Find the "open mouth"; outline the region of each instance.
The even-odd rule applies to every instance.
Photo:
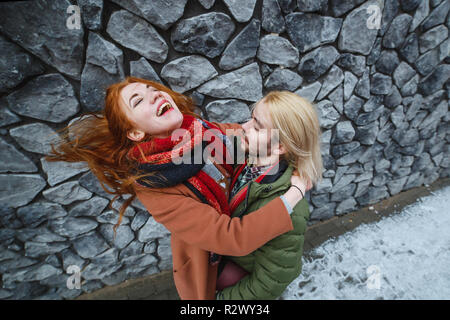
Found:
[[[162,116],[172,110],[173,108],[169,102],[165,102],[160,106],[159,107],[156,114],[158,117]]]

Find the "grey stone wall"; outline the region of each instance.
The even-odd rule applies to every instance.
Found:
[[[0,3],[0,153],[0,299],[71,299],[83,293],[171,268],[171,254],[168,231],[153,219],[137,201],[128,209],[114,243],[112,239],[112,226],[117,222],[117,211],[108,207],[111,196],[103,191],[95,177],[83,166],[47,162],[42,158],[49,150],[49,144],[59,138],[55,132],[83,113],[102,109],[106,87],[129,74],[159,81],[180,92],[193,96],[202,115],[208,119],[223,122],[241,122],[249,117],[249,106],[271,89],[288,89],[314,102],[320,116],[325,170],[323,182],[307,194],[312,212],[310,224],[369,205],[405,190],[449,176],[449,115],[448,108],[450,67],[449,50],[449,1],[435,0],[382,1],[340,0],[164,0],[146,1],[124,0],[37,0],[39,1]],[[82,289],[68,289],[66,282],[69,277],[67,270],[72,264],[81,268]],[[81,27],[77,29],[77,16],[69,5],[78,5],[81,10]],[[377,26],[377,11],[382,15]]]

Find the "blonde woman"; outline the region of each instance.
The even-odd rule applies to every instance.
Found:
[[[262,207],[273,199],[283,194],[291,187],[290,179],[294,171],[310,183],[306,191],[321,179],[323,168],[320,150],[320,126],[314,106],[307,100],[293,93],[286,91],[275,91],[269,93],[254,106],[251,120],[244,124],[245,139],[242,146],[248,154],[248,159],[252,159],[253,164],[246,163],[235,168],[231,185],[230,206],[232,217],[242,217]],[[240,299],[244,300],[273,299],[279,297],[286,288],[301,272],[302,266],[301,261],[305,232],[310,213],[307,201],[304,197],[302,190],[298,190],[303,198],[293,207],[291,217],[294,229],[273,239],[260,248],[246,256],[236,257],[228,256],[219,264],[216,299]]]

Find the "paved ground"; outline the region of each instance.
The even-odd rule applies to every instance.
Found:
[[[411,284],[416,290],[430,281],[436,281],[443,274],[450,280],[450,274],[440,268],[443,264],[450,265],[449,255],[441,256],[439,251],[430,251],[430,257],[436,256],[437,260],[423,259],[420,271],[414,270],[417,276],[411,275],[408,279],[419,279],[415,282],[397,282],[396,277],[401,275],[392,271],[399,270],[404,266],[413,266],[421,261],[420,254],[426,254],[426,247],[437,249],[446,246],[447,253],[450,248],[450,221],[446,224],[439,220],[439,210],[427,210],[434,205],[426,203],[421,215],[407,214],[402,218],[402,209],[415,203],[418,199],[435,194],[440,194],[441,190],[446,190],[447,196],[442,198],[443,212],[447,212],[447,220],[450,212],[444,210],[450,207],[449,198],[450,178],[435,181],[431,186],[414,188],[360,210],[316,224],[308,228],[305,235],[305,249],[303,270],[302,275],[291,284],[281,298],[286,299],[352,299],[359,293],[359,299],[371,299],[420,298],[421,296],[411,290]],[[128,280],[116,286],[103,288],[95,292],[82,295],[76,299],[179,299],[173,281],[171,271],[138,279]],[[362,253],[369,251],[365,245],[363,232],[368,232],[372,238],[372,249],[377,248],[377,255],[369,265],[352,255],[348,261],[345,255],[332,254],[337,241],[328,241],[333,238],[343,239],[337,248],[349,251],[353,247],[345,244],[351,239],[356,248],[361,248]],[[386,229],[386,234],[401,241],[414,246],[415,260],[410,262],[411,255],[406,247],[390,246],[379,236],[373,230],[381,231],[376,227],[372,230],[369,226],[379,223]],[[414,234],[421,234],[424,228],[428,230],[427,235],[436,235],[436,239],[427,236],[427,240],[431,245],[420,247],[425,250],[417,251]],[[401,250],[394,261],[392,258],[394,251],[384,255],[382,251],[391,248]],[[326,272],[336,275],[329,283],[322,283],[327,280]],[[398,229],[402,232],[396,232],[395,225],[407,225],[409,229]],[[332,294],[322,289],[325,285],[333,286]],[[366,281],[370,275],[369,288],[380,286],[380,290],[368,289]],[[313,278],[315,267],[323,276]],[[354,268],[345,275],[346,263]],[[447,229],[440,229],[438,221],[447,226]],[[390,224],[382,224],[391,216],[393,217]],[[362,289],[356,294],[355,287]],[[376,282],[378,271],[380,282]],[[422,283],[418,275],[424,276]],[[413,228],[419,222],[418,230]],[[438,231],[444,234],[444,236],[438,236]],[[353,265],[359,260],[359,267]],[[426,295],[432,297],[431,290]],[[327,265],[323,260],[327,256]],[[370,265],[376,266],[367,270]],[[344,289],[341,295],[338,290]],[[422,217],[414,220],[414,216]],[[407,237],[403,238],[402,231]],[[431,225],[426,224],[431,221]],[[450,299],[448,294],[446,299]]]

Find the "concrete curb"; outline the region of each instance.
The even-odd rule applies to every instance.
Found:
[[[311,250],[331,238],[339,236],[354,229],[358,226],[364,223],[370,223],[378,221],[384,217],[398,213],[406,206],[416,202],[418,198],[430,195],[432,191],[438,190],[450,185],[450,178],[436,180],[433,184],[410,189],[375,204],[341,216],[334,217],[325,221],[317,223],[307,228],[305,235],[304,253],[306,254]],[[76,300],[180,300],[173,281],[172,271],[164,271],[157,274],[148,276],[143,278],[127,280],[119,285],[106,287],[96,291],[79,296]]]

